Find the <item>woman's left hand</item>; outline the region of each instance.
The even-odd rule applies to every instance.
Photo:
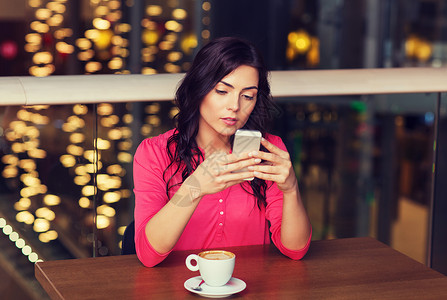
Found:
[[[250,156],[264,160],[264,162],[255,166],[250,166],[249,169],[255,171],[254,176],[261,179],[276,182],[279,189],[285,193],[287,192],[296,190],[298,184],[289,153],[282,150],[265,139],[263,138],[261,142],[262,144],[269,152],[257,151],[251,152]]]

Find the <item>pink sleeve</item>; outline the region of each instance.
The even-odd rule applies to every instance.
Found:
[[[164,260],[169,253],[161,254],[154,250],[148,241],[145,232],[145,227],[148,221],[167,203],[166,186],[163,176],[164,169],[163,164],[166,160],[166,155],[163,151],[163,147],[150,139],[146,139],[141,143],[136,152],[134,158],[133,170],[135,201],[135,210],[134,214],[135,222],[135,240],[136,252],[139,259],[145,266],[150,267],[154,266]]]
[[[275,182],[267,189],[267,193],[266,195],[267,199],[266,216],[270,223],[270,230],[272,234],[271,237],[273,242],[280,251],[282,253],[292,259],[297,260],[301,259],[307,252],[310,245],[312,234],[312,230],[307,243],[306,246],[301,249],[297,250],[291,250],[287,248],[282,244],[281,239],[281,225],[282,217],[283,195],[277,186]],[[268,137],[270,142],[286,152],[287,150],[284,144],[280,138],[275,136]]]

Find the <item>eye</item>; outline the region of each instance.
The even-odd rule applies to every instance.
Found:
[[[246,99],[247,100],[252,100],[256,97],[252,96],[243,94],[242,97]]]
[[[227,94],[227,91],[223,90],[215,89],[217,90],[215,90],[217,94],[223,95]]]

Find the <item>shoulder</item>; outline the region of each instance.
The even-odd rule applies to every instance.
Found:
[[[134,159],[137,160],[144,160],[146,159],[167,157],[167,146],[168,140],[175,132],[175,128],[157,136],[152,137],[146,139],[141,142],[136,151]]]

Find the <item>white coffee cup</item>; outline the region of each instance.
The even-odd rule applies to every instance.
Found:
[[[235,254],[231,252],[223,250],[210,250],[201,252],[198,255],[194,254],[189,255],[186,259],[186,265],[190,271],[195,271],[199,270],[202,278],[207,285],[216,287],[217,286],[223,286],[231,279],[235,264]],[[196,261],[195,265],[191,265],[191,261]]]

